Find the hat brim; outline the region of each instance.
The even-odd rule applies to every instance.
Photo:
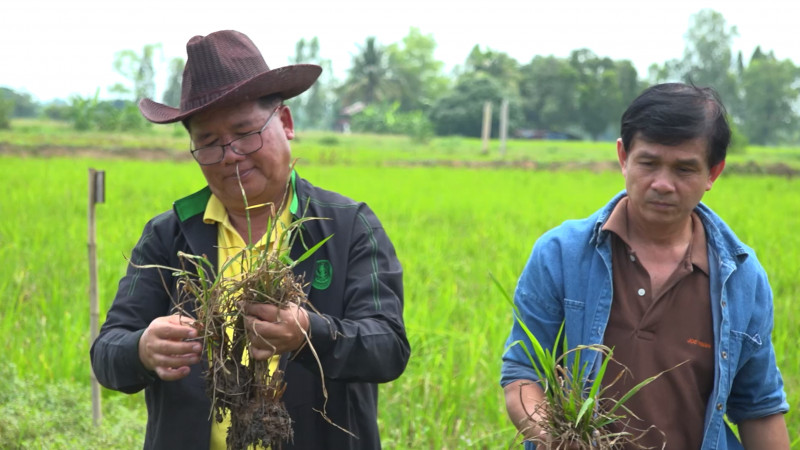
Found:
[[[317,80],[322,70],[320,66],[311,64],[298,64],[282,67],[267,71],[233,86],[221,95],[198,107],[186,111],[156,102],[148,98],[141,99],[138,105],[141,113],[148,121],[159,124],[172,123],[183,120],[193,115],[212,108],[249,100],[254,100],[269,95],[278,95],[285,100],[296,96],[308,89]]]

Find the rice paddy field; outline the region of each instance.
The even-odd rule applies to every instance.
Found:
[[[491,272],[511,291],[538,235],[565,220],[589,215],[623,187],[622,175],[612,170],[532,170],[512,165],[475,168],[467,165],[383,164],[380,158],[339,145],[336,155],[295,146],[299,174],[312,182],[371,204],[393,241],[405,270],[405,318],[413,355],[403,377],[381,387],[379,420],[385,449],[507,448],[514,443],[515,431],[506,417],[499,380],[500,359],[511,322],[510,308],[491,281]],[[103,391],[103,421],[100,429],[92,426],[90,396],[87,231],[87,172],[90,167],[106,171],[106,203],[97,206],[97,236],[100,298],[103,315],[110,303],[130,252],[147,219],[171,207],[172,201],[205,185],[196,164],[181,158],[146,161],[122,158],[14,156],[7,154],[0,158],[0,332],[3,363],[0,372],[0,448],[141,448],[146,416],[143,396]],[[705,199],[758,254],[770,277],[774,292],[775,324],[773,339],[791,405],[798,408],[800,384],[799,329],[794,322],[794,302],[800,300],[800,184],[795,176],[724,174]],[[786,416],[794,448],[800,448],[800,415],[794,410]],[[605,143],[610,158],[613,162],[613,143]]]

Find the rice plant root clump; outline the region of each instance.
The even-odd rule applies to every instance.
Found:
[[[239,264],[242,270],[235,276],[214,276],[209,260],[202,256],[181,254],[182,259],[194,268],[176,272],[184,299],[179,303],[185,315],[192,307],[196,319],[195,325],[203,342],[209,368],[205,373],[207,394],[212,404],[211,416],[218,422],[222,422],[227,414],[230,418],[226,447],[232,450],[258,445],[276,450],[281,448],[282,442],[292,441],[293,433],[291,419],[281,399],[286,387],[282,370],[271,367],[271,360],[256,360],[249,357],[250,338],[258,340],[259,336],[246,330],[242,306],[249,303],[269,304],[284,309],[293,304],[313,310],[303,290],[303,277],[294,274],[293,269],[300,262],[306,259],[328,239],[322,240],[293,262],[288,256],[288,250],[291,246],[293,233],[305,221],[317,218],[304,218],[294,222],[276,238],[272,249],[257,249],[250,247],[241,251],[223,265],[222,274],[231,264]],[[317,357],[306,332],[302,348],[307,347]]]

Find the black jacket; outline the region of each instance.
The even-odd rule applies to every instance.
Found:
[[[321,449],[375,449],[380,447],[377,419],[377,384],[397,378],[404,371],[410,352],[402,317],[403,301],[402,270],[393,247],[377,218],[367,205],[313,186],[293,173],[292,180],[295,190],[292,212],[295,217],[324,217],[332,220],[311,220],[303,224],[303,239],[296,240],[290,256],[296,259],[308,248],[328,236],[334,236],[308,259],[299,264],[295,271],[304,274],[308,298],[320,314],[309,311],[311,340],[321,360],[328,395],[327,416],[337,425],[355,434],[356,439],[327,422],[316,410],[322,410],[324,400],[317,362],[306,348],[287,362],[287,354],[282,359],[287,387],[283,399],[293,421],[294,443],[285,443],[284,448]],[[178,381],[166,382],[144,368],[138,356],[138,340],[152,319],[174,313],[175,284],[166,270],[137,268],[130,264],[99,334],[91,349],[92,366],[99,383],[108,388],[132,394],[144,388],[149,417],[144,446],[148,449],[208,449],[210,434],[210,401],[205,394],[205,383],[202,376],[206,363],[194,365],[190,375]],[[217,227],[202,221],[210,190],[206,188],[175,203],[173,209],[149,220],[131,255],[131,263],[182,267],[177,255],[179,251],[208,257],[217,269]],[[166,292],[162,276],[166,278],[172,292]]]

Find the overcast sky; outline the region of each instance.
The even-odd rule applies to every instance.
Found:
[[[112,64],[116,51],[130,48],[139,53],[144,45],[160,43],[164,51],[158,56],[162,78],[166,76],[165,60],[185,56],[185,44],[190,37],[224,29],[236,29],[250,36],[272,68],[287,65],[298,39],[319,37],[321,55],[333,62],[334,75],[342,78],[359,46],[371,35],[384,45],[400,41],[412,26],[432,35],[437,43],[436,58],[444,62],[448,70],[463,62],[474,45],[505,52],[524,64],[536,55],[568,56],[571,50],[587,47],[600,56],[632,60],[643,79],[650,65],[682,56],[690,16],[707,7],[722,13],[729,25],[737,26],[739,35],[732,44],[748,58],[757,44],[767,51],[773,50],[779,59],[790,59],[800,66],[800,38],[797,31],[800,18],[800,2],[793,0],[679,0],[665,1],[631,0],[458,0],[295,0],[282,2],[239,0],[4,0],[0,10],[0,85],[29,93],[41,101],[78,95],[92,96],[99,87],[101,96],[106,96],[108,87],[124,79],[113,71]],[[159,101],[163,86],[160,81],[158,91]]]

